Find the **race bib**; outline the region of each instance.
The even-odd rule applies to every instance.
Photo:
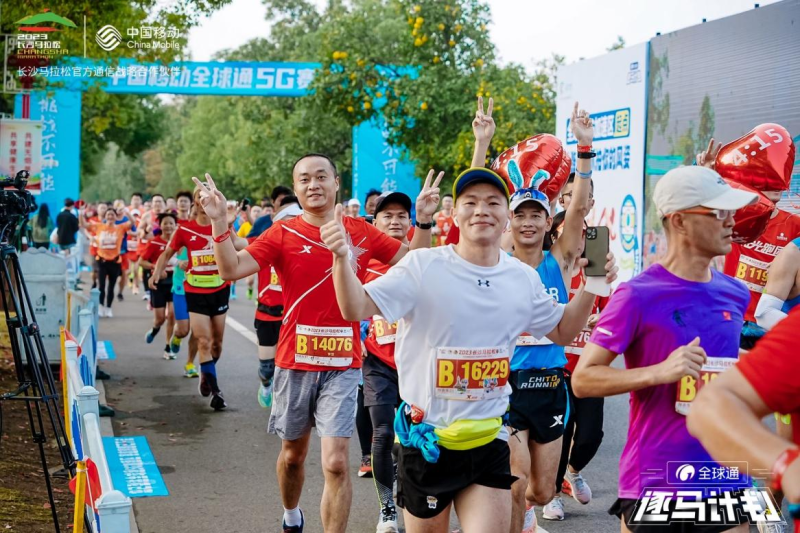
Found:
[[[579,333],[570,345],[565,347],[565,353],[570,353],[578,355],[582,354],[584,348],[586,344],[589,340],[591,336],[591,330],[585,328]]]
[[[117,234],[110,232],[101,232],[99,236],[99,247],[102,249],[115,249],[117,245]]]
[[[735,277],[744,282],[750,291],[761,293],[766,284],[769,263],[741,255],[737,267]]]
[[[170,273],[173,272],[178,262],[178,260],[177,256],[173,255],[167,263],[165,268],[166,272]],[[163,249],[162,252],[163,254]]]
[[[470,348],[460,348],[442,347],[437,349],[436,357],[437,361],[435,396],[442,399],[475,401],[503,397],[505,394],[504,390],[509,378],[509,356],[507,347]]]
[[[307,326],[298,324],[295,331],[296,341],[296,348],[295,361],[299,363],[333,367],[349,367],[353,359],[353,337],[354,333],[352,327],[321,327]]]
[[[275,267],[271,267],[270,272],[270,282],[267,288],[269,290],[275,291],[282,292],[282,289],[278,275],[274,268]]]
[[[139,243],[138,239],[135,239],[129,236],[128,237],[128,251],[136,251],[138,248],[138,243]]]
[[[708,357],[700,372],[700,379],[697,380],[690,376],[685,376],[677,383],[677,387],[675,409],[677,413],[687,416],[691,405],[700,390],[714,379],[722,372],[736,365],[737,359],[733,358],[726,358]]]
[[[542,337],[540,340],[534,337],[527,333],[524,333],[517,338],[516,346],[539,346],[550,345],[554,343],[546,337]]]
[[[380,315],[374,315],[373,318],[372,327],[377,344],[381,345],[385,345],[394,343],[396,339],[397,324],[396,322],[391,324]]]
[[[194,273],[213,272],[218,272],[218,268],[216,264],[216,259],[213,250],[207,249],[190,251],[191,259],[191,269]]]

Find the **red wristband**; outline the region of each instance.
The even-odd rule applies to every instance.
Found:
[[[789,467],[800,455],[800,448],[794,447],[790,447],[783,451],[774,464],[772,468],[772,474],[770,482],[770,488],[774,491],[781,491],[782,479],[784,474]]]
[[[214,242],[217,243],[221,243],[231,236],[231,232],[230,228],[228,230],[219,236],[217,237],[213,237]]]
[[[585,146],[578,145],[577,148],[577,152],[581,153],[588,152],[592,151],[592,147],[591,145]]]

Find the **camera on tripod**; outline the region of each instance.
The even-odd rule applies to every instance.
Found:
[[[8,232],[15,229],[19,224],[27,219],[29,214],[37,210],[37,204],[32,194],[26,188],[30,175],[27,170],[20,170],[14,178],[8,178],[0,180],[0,225],[0,242],[7,242],[9,237]]]

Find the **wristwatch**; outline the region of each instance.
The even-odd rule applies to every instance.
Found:
[[[419,228],[424,230],[428,230],[432,228],[434,224],[433,221],[432,221],[428,223],[422,223],[417,220],[415,221],[415,226]]]

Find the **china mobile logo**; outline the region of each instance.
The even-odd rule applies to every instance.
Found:
[[[637,525],[670,524],[674,522],[692,523],[698,525],[736,525],[743,519],[747,519],[751,524],[762,523],[786,524],[772,500],[769,490],[764,488],[730,489],[696,489],[652,488],[644,491],[641,497],[636,504],[629,525]]]
[[[122,41],[122,37],[119,31],[114,26],[109,24],[101,28],[96,35],[96,42],[104,51],[113,51]]]

